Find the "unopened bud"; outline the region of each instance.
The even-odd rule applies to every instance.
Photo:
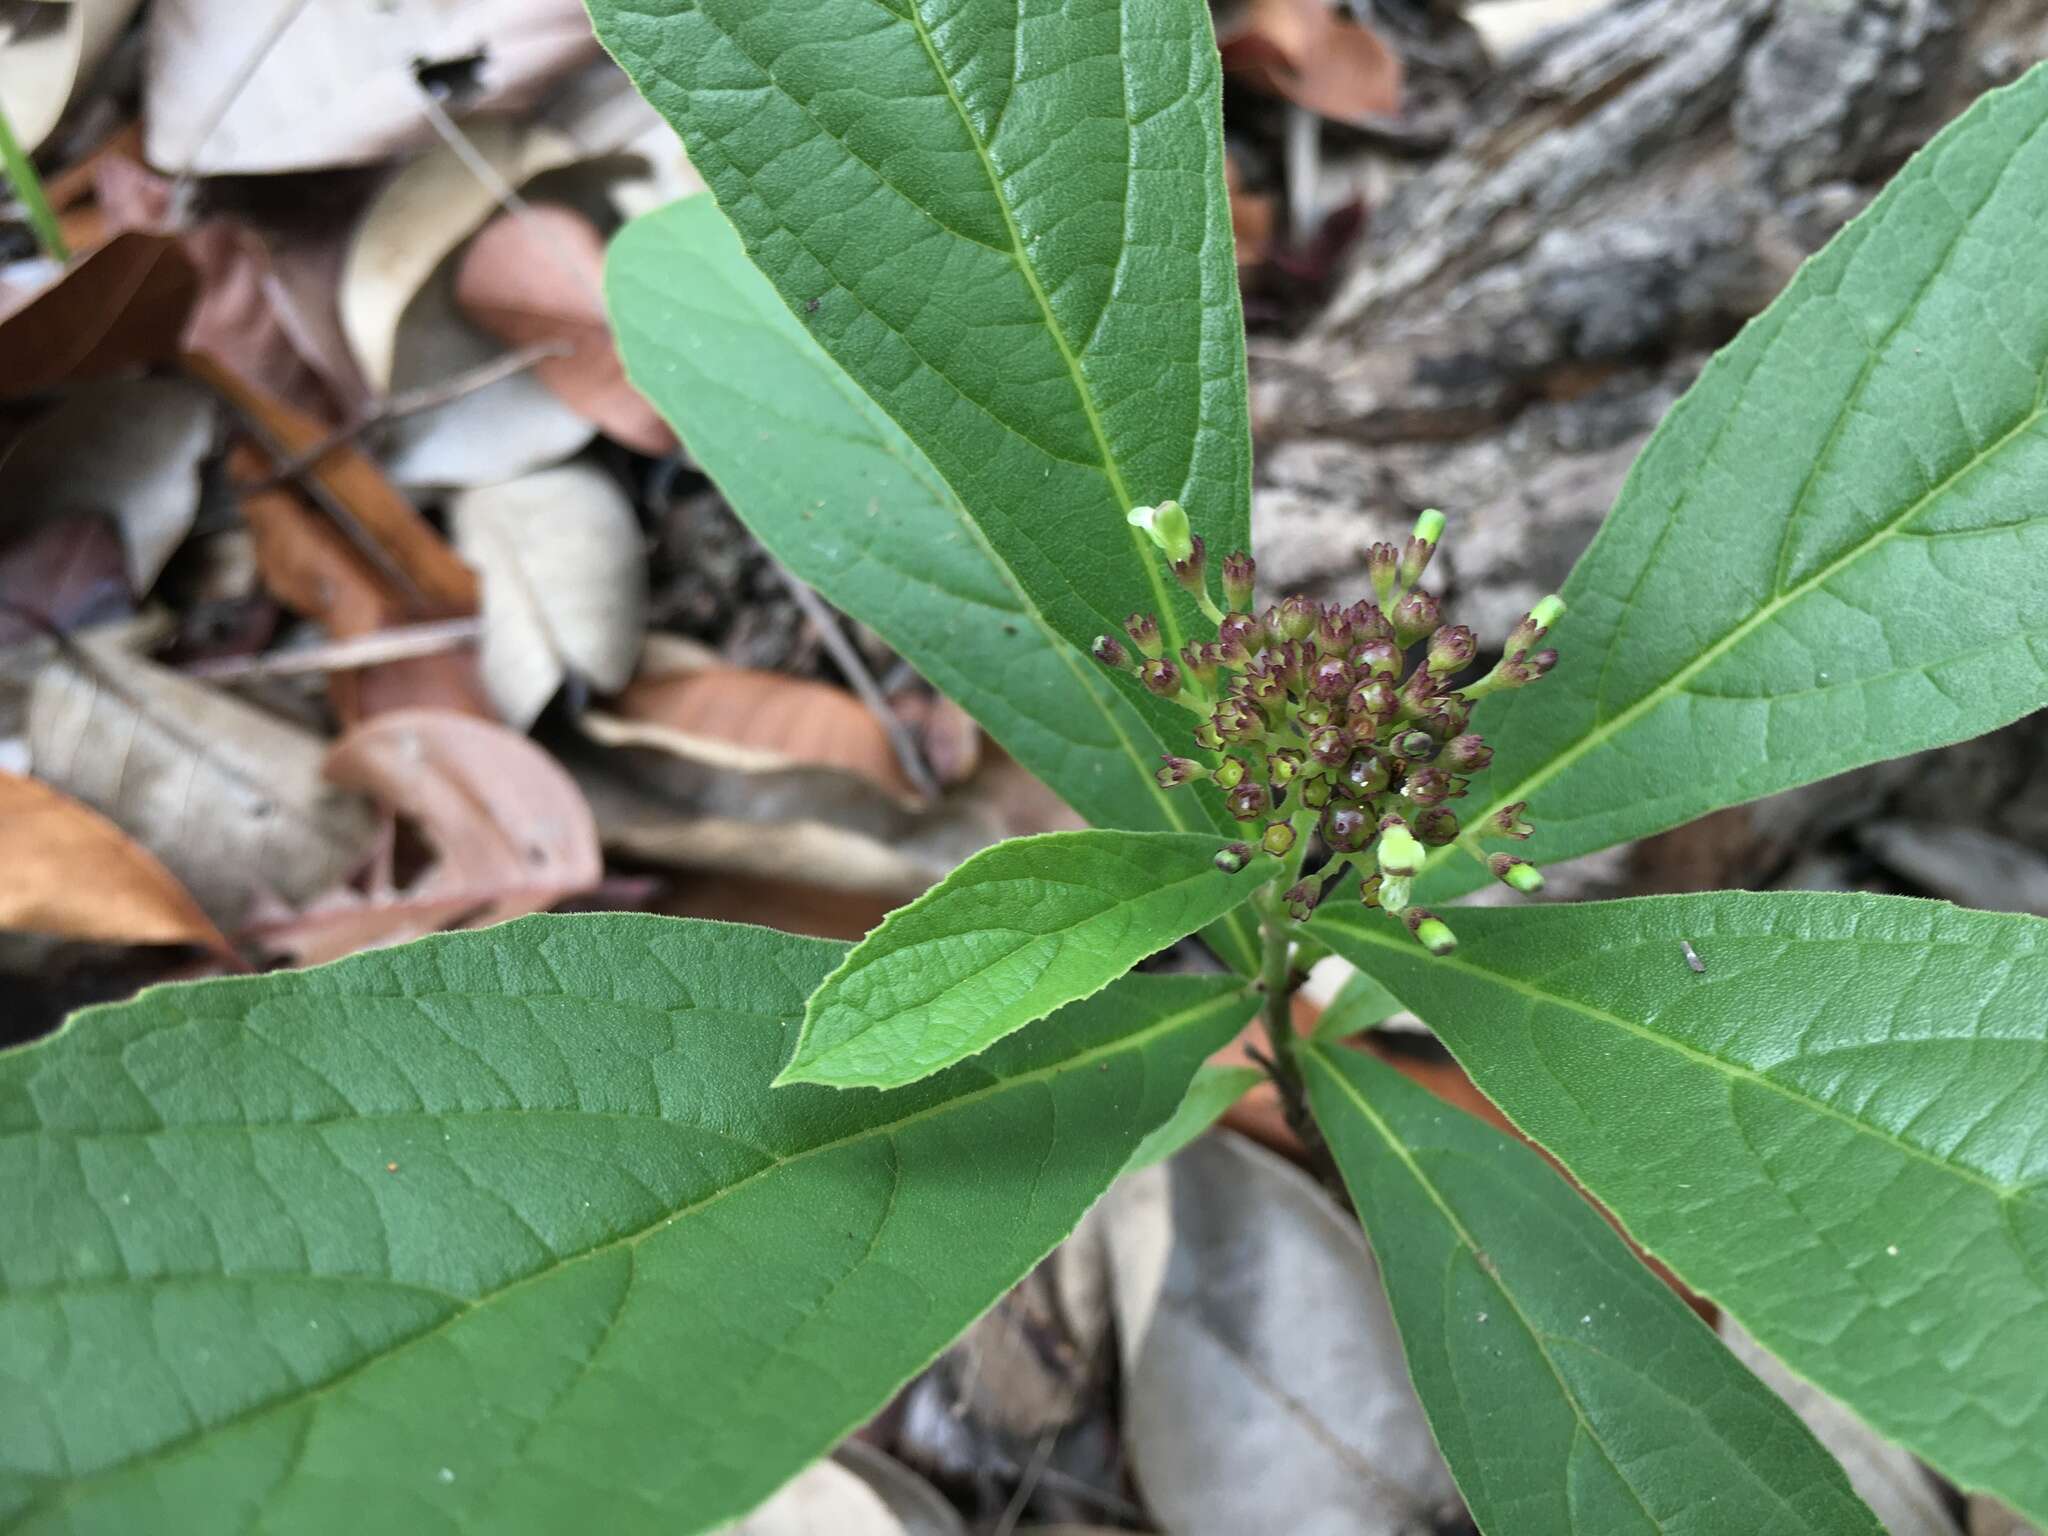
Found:
[[[1545,881],[1541,871],[1530,862],[1505,853],[1494,853],[1488,857],[1487,866],[1496,879],[1522,894],[1533,895],[1543,889]]]
[[[1313,634],[1320,617],[1320,607],[1309,598],[1297,594],[1284,599],[1278,609],[1278,626],[1280,634],[1287,640],[1303,641]]]
[[[1272,675],[1287,689],[1299,688],[1304,684],[1309,658],[1307,648],[1297,641],[1284,641],[1268,651]]]
[[[1445,745],[1441,760],[1452,770],[1462,773],[1476,773],[1487,767],[1493,758],[1493,751],[1476,733],[1456,736]]]
[[[1424,730],[1408,730],[1396,734],[1388,745],[1388,749],[1398,758],[1411,762],[1425,763],[1436,757],[1439,747],[1437,741]]]
[[[1344,698],[1353,685],[1353,671],[1348,662],[1338,655],[1326,655],[1310,669],[1308,684],[1310,692],[1318,699],[1332,701]]]
[[[1377,865],[1382,874],[1393,877],[1411,877],[1419,871],[1425,859],[1425,849],[1399,817],[1383,818],[1377,854]]]
[[[1226,846],[1215,854],[1214,863],[1218,870],[1227,875],[1233,875],[1242,871],[1251,861],[1254,855],[1253,850],[1248,843],[1237,842]]]
[[[1226,556],[1222,563],[1221,571],[1226,607],[1232,610],[1248,610],[1253,600],[1256,568],[1254,558],[1249,553],[1237,552]]]
[[[1252,741],[1263,733],[1264,721],[1258,709],[1243,699],[1231,698],[1220,704],[1210,719],[1222,743],[1242,743]]]
[[[1139,670],[1140,681],[1148,690],[1163,698],[1177,697],[1182,688],[1182,677],[1180,669],[1172,660],[1161,657],[1147,660]]]
[[[1392,543],[1376,542],[1368,549],[1366,562],[1368,575],[1376,595],[1378,606],[1391,617],[1391,608],[1397,589],[1400,552]]]
[[[1341,767],[1350,756],[1353,744],[1349,734],[1343,727],[1325,726],[1312,734],[1308,742],[1308,752],[1315,761],[1327,767]]]
[[[1447,846],[1456,841],[1461,825],[1455,813],[1443,806],[1432,806],[1417,812],[1414,823],[1415,834],[1427,847]]]
[[[1365,847],[1373,835],[1373,822],[1365,811],[1355,806],[1339,803],[1326,809],[1321,819],[1320,830],[1326,842],[1335,852],[1355,852]]]
[[[1299,705],[1295,712],[1295,720],[1304,732],[1311,734],[1317,729],[1334,723],[1331,706],[1324,701],[1312,698]]]
[[[1340,781],[1348,793],[1355,798],[1368,799],[1387,790],[1392,776],[1386,760],[1373,752],[1358,752],[1349,760],[1341,771]]]
[[[1222,736],[1213,718],[1202,722],[1193,733],[1196,744],[1209,751],[1220,750],[1224,744]]]
[[[1392,626],[1378,605],[1360,599],[1347,612],[1354,645],[1376,640],[1392,641],[1393,633]]]
[[[1297,840],[1296,832],[1290,821],[1281,820],[1268,823],[1261,838],[1261,846],[1266,853],[1281,858],[1291,851]]]
[[[1476,636],[1469,627],[1462,625],[1442,626],[1430,637],[1426,663],[1428,669],[1442,677],[1448,677],[1470,665],[1477,652]]]
[[[1282,901],[1290,917],[1296,922],[1305,922],[1312,914],[1321,893],[1320,882],[1304,879],[1292,886],[1283,894]]]
[[[1158,622],[1154,616],[1134,613],[1125,620],[1125,631],[1142,656],[1155,660],[1162,655],[1163,649]]]
[[[1419,515],[1413,530],[1403,549],[1396,577],[1402,587],[1411,587],[1420,580],[1434,554],[1445,524],[1444,515],[1439,511],[1430,508]]]
[[[1319,775],[1303,780],[1295,790],[1302,804],[1314,809],[1321,809],[1329,804],[1333,791],[1330,781],[1325,777]]]
[[[1400,706],[1399,692],[1392,682],[1382,676],[1359,683],[1346,698],[1347,710],[1353,719],[1365,718],[1381,724],[1390,720],[1398,713]]]
[[[1441,619],[1440,605],[1434,595],[1423,589],[1415,589],[1402,596],[1389,613],[1398,643],[1404,647],[1413,644],[1439,627]]]
[[[1187,672],[1204,691],[1214,689],[1221,660],[1214,645],[1190,641],[1182,650],[1180,660]]]
[[[1490,817],[1485,830],[1492,835],[1505,836],[1519,841],[1528,839],[1533,833],[1533,827],[1523,818],[1527,808],[1526,801],[1518,801],[1505,806]]]
[[[1211,777],[1211,771],[1205,766],[1194,760],[1162,753],[1162,767],[1155,772],[1156,782],[1163,788],[1173,788],[1194,780],[1205,779]]]
[[[1226,615],[1219,627],[1216,645],[1224,663],[1234,666],[1244,666],[1265,643],[1264,629],[1256,619],[1245,613],[1235,612]]]
[[[1565,603],[1553,593],[1541,600],[1513,626],[1504,644],[1504,653],[1512,655],[1533,648],[1565,612]]]
[[[1127,670],[1131,665],[1129,654],[1123,644],[1110,635],[1105,634],[1096,636],[1090,647],[1092,657],[1104,666],[1117,670]]]
[[[1186,513],[1177,501],[1168,500],[1155,507],[1133,507],[1127,515],[1127,521],[1144,532],[1154,545],[1162,551],[1170,561],[1179,562],[1191,558],[1193,542]]]
[[[1404,920],[1410,932],[1432,955],[1440,957],[1451,953],[1457,947],[1457,940],[1449,926],[1427,909],[1415,908],[1405,913]]]
[[[1405,911],[1411,901],[1412,877],[1382,874],[1378,894],[1379,905],[1388,913],[1397,915]]]
[[[1400,704],[1403,712],[1412,715],[1422,714],[1434,706],[1440,679],[1425,665],[1418,665],[1403,682],[1399,691]]]
[[[1441,740],[1448,740],[1464,732],[1470,721],[1473,704],[1461,692],[1439,696],[1432,704],[1429,715],[1421,723]]]
[[[1200,595],[1206,593],[1206,547],[1203,539],[1197,534],[1190,539],[1189,552],[1184,558],[1171,560],[1171,570],[1178,584],[1191,594]]]
[[[1247,779],[1228,792],[1225,799],[1226,810],[1233,820],[1240,822],[1251,822],[1259,819],[1270,809],[1271,799],[1265,784],[1260,781]]]
[[[1316,647],[1325,656],[1342,657],[1351,645],[1352,637],[1350,622],[1343,609],[1334,604],[1324,608],[1319,618],[1314,637]]]
[[[1436,805],[1453,796],[1456,786],[1452,777],[1440,768],[1429,766],[1415,769],[1406,776],[1402,794],[1417,805],[1428,806]]]
[[[1236,788],[1243,780],[1247,771],[1243,762],[1233,757],[1225,757],[1213,771],[1213,780],[1219,787],[1227,791]]]

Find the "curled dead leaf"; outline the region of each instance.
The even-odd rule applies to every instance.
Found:
[[[8,17],[14,26],[0,50],[0,101],[5,101],[10,121],[25,150],[33,153],[57,126],[69,104],[118,39],[141,0],[68,0],[62,4],[46,3],[13,6]]]
[[[1339,13],[1325,0],[1249,0],[1231,23],[1219,28],[1218,42],[1225,68],[1263,90],[1282,97],[1328,120],[1358,124],[1396,115],[1401,110],[1403,73],[1399,56],[1370,28]]]
[[[95,810],[34,779],[0,771],[0,867],[7,875],[0,883],[0,928],[55,934],[70,938],[134,944],[192,944],[233,955],[230,944],[188,891],[156,857]]]
[[[0,398],[17,398],[41,393],[69,380],[95,378],[142,364],[173,358],[198,289],[196,273],[175,238],[130,230],[71,262],[53,281],[19,299],[0,315],[0,353],[9,363],[0,374]]]

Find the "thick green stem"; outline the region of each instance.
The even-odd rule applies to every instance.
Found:
[[[39,175],[15,135],[4,109],[0,105],[0,166],[24,207],[29,222],[48,256],[61,263],[69,260],[70,253],[55,214],[48,202]]]

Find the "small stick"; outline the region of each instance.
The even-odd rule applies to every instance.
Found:
[[[227,657],[197,662],[183,669],[185,676],[208,681],[239,681],[317,673],[348,671],[389,662],[438,654],[475,641],[482,633],[481,619],[463,618],[392,627],[310,647],[247,657]]]
[[[825,647],[864,704],[883,726],[906,776],[922,798],[937,799],[940,790],[908,728],[890,706],[856,648],[849,642],[832,611],[813,590],[777,562],[775,568],[810,623],[816,628]]]
[[[1690,968],[1695,974],[1705,974],[1706,967],[1688,940],[1680,939],[1680,947]]]
[[[1056,1439],[1056,1431],[1048,1430],[1042,1434],[1015,1492],[995,1528],[994,1536],[1012,1536],[1030,1498],[1034,1494],[1050,1460]]]

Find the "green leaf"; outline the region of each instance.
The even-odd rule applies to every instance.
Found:
[[[1541,862],[1584,853],[1873,761],[1966,739],[2041,707],[2048,694],[2048,206],[2048,69],[2037,68],[2013,87],[1987,95],[1933,141],[1706,371],[1645,448],[1604,528],[1565,586],[1570,611],[1551,636],[1563,660],[1540,686],[1483,703],[1476,723],[1498,752],[1474,794],[1468,828],[1502,805],[1527,799],[1538,836],[1523,852]],[[1484,883],[1484,873],[1453,848],[1434,854],[1433,896]]]
[[[1415,1382],[1436,1436],[1482,1531],[1503,1536],[1739,1531],[1749,1536],[1882,1532],[1840,1468],[1781,1400],[1739,1364],[1665,1284],[1648,1271],[1593,1209],[1529,1148],[1441,1101],[1361,1051],[1315,1047],[1304,1052],[1310,1101],[1373,1244]]]
[[[319,970],[154,989],[130,1004],[86,1011],[54,1039],[0,1058],[0,1527],[13,1532],[641,1532],[686,1536],[740,1514],[868,1415],[1063,1236],[1251,1011],[1233,981],[1136,977],[954,1072],[894,1095],[767,1089],[803,999],[843,946],[718,924],[610,915],[539,919],[360,956]]]
[[[755,261],[822,346],[929,457],[1053,626],[1078,648],[1135,610],[1156,611],[1176,648],[1196,613],[1126,514],[1134,505],[1181,500],[1215,559],[1247,545],[1250,457],[1243,335],[1224,171],[1218,57],[1202,0],[1083,0],[1058,5],[989,0],[591,0],[599,36],[673,125]]]
[[[1168,794],[1154,779],[1161,753],[1190,751],[1188,714],[1174,709],[1167,738],[1122,695],[1099,665],[1060,639],[917,448],[817,345],[752,264],[710,199],[695,197],[639,219],[617,237],[608,256],[606,282],[621,352],[636,385],[656,403],[756,536],[794,573],[879,633],[930,680],[969,710],[1007,750],[1094,825],[1171,832],[1226,825],[1208,785],[1189,785]],[[1247,973],[1257,967],[1251,925],[1239,915],[1208,938],[1226,959]]]
[[[1224,876],[1214,865],[1217,841],[1211,836],[1090,830],[1008,840],[973,856],[920,898],[890,914],[837,968],[809,1000],[795,1054],[776,1082],[843,1087],[897,1087],[962,1060],[1068,1002],[1094,994],[1146,957],[1219,918],[1250,897],[1254,875]]]
[[[1373,977],[1357,971],[1348,978],[1336,996],[1317,1019],[1311,1038],[1316,1041],[1334,1041],[1363,1032],[1384,1021],[1401,1008],[1399,1001]]]
[[[1994,1492],[2038,1520],[2048,1513],[2048,1258],[2048,923],[1892,896],[1724,893],[1579,905],[1460,911],[1456,953],[1433,960],[1385,917],[1362,911],[1317,917],[1314,928],[1430,1022],[1483,1091],[1694,1288],[1712,1297],[1786,1364],[1966,1486]],[[1689,941],[1705,971],[1694,973],[1680,943]]]
[[[1223,1114],[1261,1080],[1264,1074],[1258,1068],[1205,1065],[1196,1072],[1182,1101],[1172,1118],[1150,1134],[1133,1154],[1125,1172],[1134,1172],[1167,1159],[1210,1128]]]

